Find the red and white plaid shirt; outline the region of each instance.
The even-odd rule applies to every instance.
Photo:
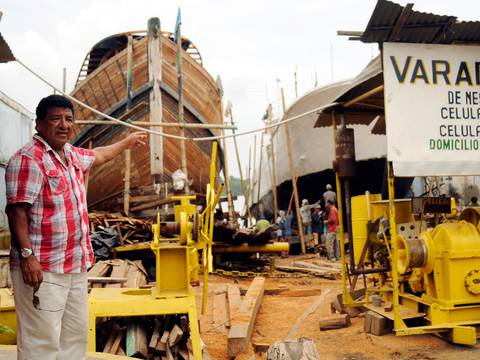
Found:
[[[74,273],[85,272],[94,262],[93,252],[89,237],[89,226],[85,187],[85,175],[95,160],[95,151],[75,147],[67,143],[64,148],[66,164],[62,162],[59,156],[41,136],[35,135],[32,141],[13,155],[9,161],[6,171],[6,191],[8,204],[23,203],[31,204],[29,212],[29,234],[33,252],[39,261],[44,271],[59,273]],[[19,267],[19,255],[17,249],[12,245],[11,250],[11,267]]]

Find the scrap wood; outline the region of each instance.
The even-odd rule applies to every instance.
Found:
[[[234,357],[243,352],[245,352],[248,348],[253,330],[255,320],[262,301],[265,284],[265,278],[261,277],[255,277],[242,301],[238,310],[236,313],[231,313],[231,327],[228,336],[228,355]]]
[[[275,268],[280,271],[287,272],[298,272],[316,276],[331,280],[335,280],[336,278],[335,274],[334,274],[320,270],[314,269],[309,269],[291,266],[285,266],[275,265]]]
[[[142,264],[141,260],[137,260],[133,261],[127,260],[127,269],[126,273],[127,281],[123,285],[123,287],[130,288],[136,288],[147,284],[147,274],[145,269]]]
[[[129,262],[117,259],[112,261],[112,268],[111,277],[125,277],[128,269],[128,263]],[[121,283],[110,283],[112,284],[107,284],[106,287],[117,288],[117,287],[121,287]]]
[[[350,317],[348,314],[337,314],[339,315],[335,315],[325,318],[321,319],[319,323],[320,330],[324,331],[327,330],[332,330],[347,327],[351,324]]]
[[[142,356],[143,358],[147,358],[148,354],[147,336],[144,326],[138,322],[131,323],[127,328],[126,339],[126,355],[131,357],[135,357]]]

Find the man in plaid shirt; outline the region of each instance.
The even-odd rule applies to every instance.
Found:
[[[51,95],[41,100],[36,110],[36,134],[30,142],[11,157],[6,171],[7,211],[12,238],[11,263],[17,319],[17,339],[18,359],[39,359],[46,360],[67,359],[76,360],[85,358],[87,343],[87,269],[93,265],[93,253],[89,237],[89,226],[86,200],[85,177],[90,168],[107,162],[131,147],[145,145],[146,134],[142,132],[133,133],[121,141],[114,144],[89,150],[75,147],[68,143],[73,131],[74,111],[72,104],[67,98],[57,95]]]

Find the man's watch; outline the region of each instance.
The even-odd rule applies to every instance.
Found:
[[[23,259],[27,259],[33,254],[33,250],[30,248],[22,248],[20,254],[22,258]]]

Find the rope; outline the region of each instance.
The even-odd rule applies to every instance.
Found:
[[[190,140],[198,142],[217,140],[242,136],[264,131],[273,128],[277,128],[308,115],[322,110],[337,104],[336,102],[321,106],[292,117],[284,119],[274,124],[272,124],[256,129],[225,135],[205,137],[184,137],[143,128],[134,124],[123,121],[104,113],[73,97],[59,89],[18,59],[16,59],[17,62],[32,74],[50,87],[70,100],[100,116],[124,126],[149,133],[153,135],[179,140]]]

